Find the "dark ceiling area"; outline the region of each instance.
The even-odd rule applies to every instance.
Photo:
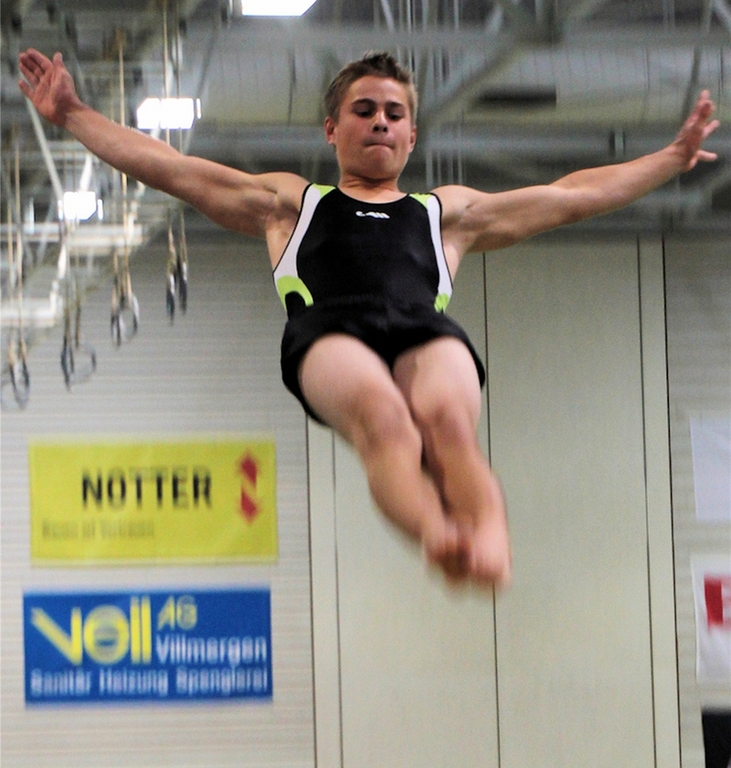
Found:
[[[238,0],[1,0],[2,268],[5,325],[13,319],[9,241],[19,228],[28,293],[45,302],[62,272],[57,216],[59,195],[82,184],[104,202],[104,222],[96,216],[75,226],[69,242],[100,273],[107,270],[121,242],[133,248],[164,231],[172,203],[163,196],[130,184],[134,220],[124,232],[120,176],[90,156],[71,136],[38,119],[17,87],[17,55],[32,46],[49,55],[60,49],[83,99],[109,116],[135,126],[137,107],[144,98],[178,94],[199,100],[200,114],[189,131],[173,132],[172,140],[184,151],[256,172],[274,169],[291,170],[321,183],[337,181],[332,152],[323,139],[321,94],[340,66],[370,50],[389,50],[414,71],[420,95],[417,147],[402,180],[406,191],[422,190],[444,183],[463,183],[490,191],[548,182],[574,169],[627,159],[659,149],[672,139],[701,89],[709,89],[723,124],[707,143],[720,160],[696,169],[625,210],[581,225],[580,232],[731,232],[731,4],[721,0],[318,0],[300,19],[242,17]],[[212,226],[191,215],[190,227]]]

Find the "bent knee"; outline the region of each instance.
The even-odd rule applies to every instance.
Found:
[[[353,405],[350,440],[360,453],[377,451],[388,445],[412,445],[415,450],[421,450],[421,439],[408,407],[401,398],[384,395],[382,391],[361,399]]]
[[[431,443],[438,443],[442,445],[473,445],[477,442],[476,428],[479,417],[479,411],[453,398],[443,396],[429,401],[420,405],[412,406],[414,419],[422,433]]]

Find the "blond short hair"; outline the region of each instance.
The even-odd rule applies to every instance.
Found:
[[[401,66],[391,54],[384,52],[372,52],[367,54],[361,59],[350,63],[343,67],[327,89],[324,98],[326,115],[337,123],[340,107],[347,91],[354,82],[366,76],[373,76],[390,78],[404,85],[412,122],[415,123],[418,104],[418,98],[412,74],[409,70]]]

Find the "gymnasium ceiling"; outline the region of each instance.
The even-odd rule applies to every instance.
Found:
[[[125,117],[133,125],[136,107],[145,96],[163,96],[166,70],[169,94],[200,98],[201,117],[180,140],[185,151],[253,171],[288,169],[325,183],[336,181],[332,152],[323,139],[320,93],[342,64],[372,49],[393,51],[416,72],[421,97],[417,146],[403,181],[408,191],[453,181],[493,190],[546,182],[574,169],[629,158],[659,148],[672,139],[701,88],[710,89],[723,125],[706,145],[720,154],[719,162],[702,166],[628,209],[583,225],[581,231],[731,231],[731,3],[721,0],[319,0],[301,19],[242,18],[236,0],[168,0],[166,12],[171,64],[163,67],[163,0],[2,0],[2,78],[3,202],[10,194],[17,135],[21,207],[25,212],[32,201],[36,222],[52,223],[60,186],[52,182],[51,159],[64,190],[83,174],[84,151],[65,134],[46,124],[40,133],[17,87],[17,52],[31,45],[49,54],[60,49],[86,101],[117,119],[120,111],[119,49],[122,44]],[[163,197],[148,190],[138,200],[142,241],[160,229],[168,205]],[[120,180],[96,162],[90,184],[113,211]],[[46,243],[42,257],[28,235],[34,265],[54,254]],[[110,252],[102,237],[98,255]],[[192,216],[193,226],[208,226]]]

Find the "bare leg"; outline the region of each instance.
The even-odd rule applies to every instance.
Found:
[[[444,337],[408,351],[399,358],[394,369],[394,378],[404,394],[423,439],[427,465],[440,493],[446,511],[467,533],[470,543],[469,571],[474,580],[505,586],[510,580],[511,560],[505,508],[500,487],[479,447],[476,431],[481,405],[481,396],[477,374],[470,353],[460,340]]]
[[[300,369],[301,386],[309,404],[318,415],[353,445],[363,462],[374,501],[392,522],[409,535],[421,542],[428,559],[440,565],[453,579],[466,574],[470,550],[465,532],[445,514],[440,495],[431,477],[421,464],[424,448],[420,432],[414,423],[404,396],[395,383],[387,366],[374,352],[355,338],[340,334],[331,334],[317,341],[307,353]]]

